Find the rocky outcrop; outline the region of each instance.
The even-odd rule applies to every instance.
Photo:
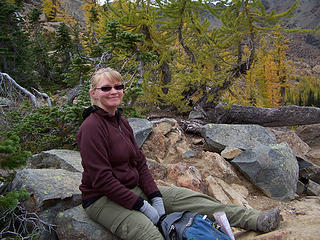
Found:
[[[213,152],[209,144],[199,137],[191,137],[184,134],[175,119],[165,119],[149,122],[144,119],[135,119],[129,121],[133,128],[136,137],[141,137],[142,147],[148,160],[148,165],[157,184],[170,186],[174,185],[190,188],[207,194],[226,204],[239,204],[248,208],[257,207],[249,202],[252,198],[252,194],[259,194],[271,200],[268,196],[274,196],[266,191],[267,196],[255,187],[260,185],[259,181],[254,184],[246,179],[242,173],[236,169],[234,161],[241,156],[253,152],[258,153],[254,148],[269,149],[263,153],[268,157],[269,162],[275,164],[275,168],[282,168],[283,173],[277,173],[272,167],[272,173],[260,174],[261,179],[267,178],[264,187],[268,190],[275,183],[287,178],[291,174],[297,177],[296,168],[289,165],[294,165],[295,157],[292,150],[289,163],[289,157],[282,159],[278,150],[274,146],[282,148],[286,146],[286,151],[290,151],[289,145],[284,143],[278,145],[274,135],[270,130],[249,125],[235,131],[237,127],[230,125],[227,129],[232,129],[234,137],[229,137],[230,142],[224,140],[217,142],[224,146],[223,153],[229,160],[224,159],[218,152]],[[93,239],[97,240],[104,239],[118,239],[100,225],[88,219],[80,203],[80,193],[79,188],[82,168],[80,163],[81,159],[78,151],[60,150],[46,151],[35,155],[30,159],[26,168],[18,172],[13,182],[13,189],[24,187],[30,192],[32,197],[25,205],[31,210],[36,211],[43,220],[55,226],[55,232],[49,232],[43,231],[41,239]],[[302,178],[299,183],[303,190],[298,194],[318,195],[319,185],[317,181],[316,168],[304,163],[305,168],[304,172],[313,173],[303,175],[309,177],[308,181]],[[211,133],[211,139],[218,139],[228,135],[224,132],[226,128],[221,128],[221,132],[217,131],[218,138]],[[239,146],[233,139],[239,136],[238,141],[247,142]],[[289,195],[294,196],[294,185]],[[257,169],[255,164],[251,170],[252,173]],[[243,239],[239,233],[237,239]],[[148,126],[153,126],[151,132]],[[258,130],[258,134],[253,129]]]
[[[320,136],[320,124],[312,124],[314,125],[300,126],[300,127],[296,129],[296,133],[304,142],[310,146],[320,146],[320,140],[319,142]]]
[[[319,64],[320,42],[320,35],[313,33],[300,33],[292,35],[289,44],[289,56],[294,59],[302,59],[302,62],[312,66]],[[298,3],[298,8],[294,11],[294,15],[290,18],[284,18],[281,23],[281,25],[290,29],[296,28],[297,29],[315,29],[318,25],[320,21],[320,2],[317,0],[300,0]],[[296,2],[295,0],[283,0],[279,1],[275,0],[262,0],[263,5],[266,7],[266,11],[270,13],[273,9],[278,12],[287,10],[290,6]]]
[[[302,140],[297,134],[295,131],[291,130],[287,130],[283,131],[279,130],[271,129],[274,133],[276,136],[278,144],[279,143],[284,142],[288,143],[289,147],[292,149],[296,157],[306,160],[308,159],[308,155],[311,150],[310,146],[303,141]]]

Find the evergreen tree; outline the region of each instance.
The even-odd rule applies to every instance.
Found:
[[[61,83],[64,81],[63,76],[64,74],[68,73],[70,65],[71,66],[72,65],[73,57],[75,54],[75,46],[73,42],[69,31],[70,31],[66,24],[63,21],[62,24],[61,22],[57,31],[57,36],[55,40],[56,40],[54,48],[55,50],[53,57],[54,57],[54,71],[56,75],[55,80],[56,83]]]
[[[32,47],[32,54],[37,64],[35,69],[38,73],[40,85],[46,85],[51,82],[53,78],[53,74],[52,59],[50,59],[48,52],[53,50],[52,41],[53,43],[53,33],[44,32],[39,21],[39,18],[42,13],[42,11],[35,7],[31,12],[29,17],[30,22],[29,29],[30,34],[34,40]]]
[[[0,71],[7,73],[13,78],[17,80],[21,85],[25,86],[33,80],[33,76],[32,71],[33,61],[30,54],[30,41],[28,36],[22,28],[24,22],[23,18],[19,15],[18,8],[15,4],[8,3],[7,1],[0,1]]]

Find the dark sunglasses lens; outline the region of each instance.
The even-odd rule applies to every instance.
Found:
[[[124,85],[122,83],[121,85],[117,85],[113,87],[117,90],[121,90],[124,89]]]
[[[106,87],[101,87],[101,89],[103,92],[107,92],[111,90],[113,88],[109,86],[104,86]]]

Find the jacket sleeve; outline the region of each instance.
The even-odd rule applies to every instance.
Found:
[[[134,136],[133,131],[127,120],[123,118],[124,121],[123,121],[127,129],[129,130],[130,134],[130,138],[132,142],[133,143],[137,153],[137,165],[136,167],[138,171],[139,175],[139,185],[143,191],[148,197],[150,200],[155,197],[162,197],[162,196],[155,182],[149,169],[147,165],[145,156],[138,146],[135,140]]]
[[[82,125],[77,135],[77,141],[82,159],[82,163],[84,170],[83,176],[90,178],[91,187],[96,192],[106,196],[111,200],[129,209],[134,209],[139,208],[143,200],[137,195],[130,191],[129,189],[119,182],[112,172],[112,168],[108,158],[108,148],[107,143],[103,140],[107,137],[103,135],[104,132],[101,126],[95,122],[85,121]]]

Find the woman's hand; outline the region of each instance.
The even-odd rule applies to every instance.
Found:
[[[160,217],[157,210],[152,206],[145,200],[144,199],[144,203],[143,205],[140,209],[141,212],[147,217],[156,225],[158,222]]]
[[[160,217],[165,214],[165,210],[163,200],[161,197],[155,197],[151,199],[152,203],[152,207],[154,207],[157,211],[159,215],[159,217]]]

